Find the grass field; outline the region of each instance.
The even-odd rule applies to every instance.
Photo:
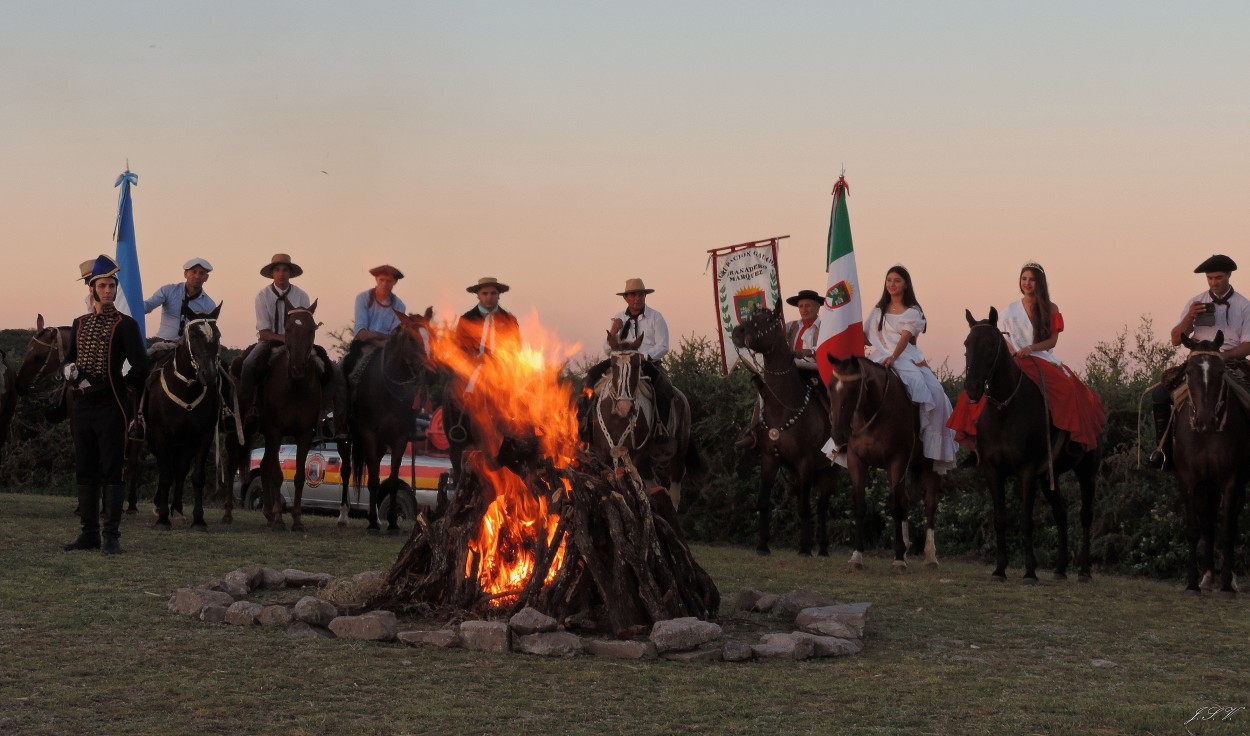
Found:
[[[779,552],[766,559],[742,548],[698,547],[696,553],[729,602],[742,586],[780,592],[802,587],[874,605],[863,655],[833,660],[702,665],[608,661],[587,657],[566,661],[327,640],[292,640],[281,629],[213,626],[165,612],[173,589],[210,581],[243,564],[347,574],[389,567],[404,538],[365,536],[362,521],[339,533],[332,517],[309,517],[307,534],[265,532],[258,513],[242,512],[230,529],[213,523],[209,533],[154,532],[133,516],[123,521],[123,556],[60,552],[77,531],[70,498],[0,494],[0,734],[625,734],[648,733],[773,734],[1250,734],[1250,609],[1250,601],[1184,596],[1181,583],[1099,576],[1092,585],[1049,582],[1023,587],[1018,566],[1005,586],[990,584],[988,564],[945,559],[941,570],[893,574],[886,559],[871,559],[862,573],[845,569],[846,549],[829,559],[806,559]],[[1206,706],[1241,708],[1207,720],[1191,719]],[[1113,668],[1095,667],[1093,659],[1111,660]]]

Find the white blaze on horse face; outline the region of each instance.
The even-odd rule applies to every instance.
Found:
[[[627,418],[632,410],[632,401],[624,399],[618,399],[615,403],[613,411],[619,418]]]
[[[1210,367],[1210,361],[1205,359],[1201,361],[1201,367],[1203,379],[1203,388],[1209,388],[1210,379],[1209,375]]]

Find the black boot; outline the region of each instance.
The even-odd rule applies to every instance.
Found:
[[[581,442],[588,445],[592,442],[593,436],[593,428],[592,421],[594,401],[591,397],[587,396],[583,393],[579,397],[577,404],[578,419],[578,437]]]
[[[1172,413],[1172,405],[1157,403],[1152,405],[1155,426],[1156,440],[1155,448],[1147,459],[1147,464],[1154,468],[1167,471],[1172,469],[1170,420]]]
[[[125,497],[125,487],[119,484],[113,485],[104,485],[103,491],[106,516],[103,528],[103,545],[102,550],[105,555],[120,554],[122,550],[119,544],[121,514]]]
[[[100,504],[100,496],[99,487],[95,485],[78,485],[77,489],[82,531],[76,540],[63,546],[63,550],[67,551],[97,549],[101,548],[101,541],[98,509]]]

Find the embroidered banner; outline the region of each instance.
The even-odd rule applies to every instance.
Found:
[[[777,263],[777,241],[790,236],[780,236],[775,238],[730,246],[709,251],[713,272],[713,283],[718,319],[718,335],[723,373],[728,374],[740,357],[731,340],[732,329],[741,323],[742,317],[754,309],[773,309],[780,300],[780,290]]]

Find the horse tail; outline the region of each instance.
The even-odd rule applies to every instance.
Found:
[[[355,442],[351,444],[351,461],[352,465],[351,470],[352,484],[357,487],[362,486],[365,470],[365,466],[363,448],[360,442]]]

